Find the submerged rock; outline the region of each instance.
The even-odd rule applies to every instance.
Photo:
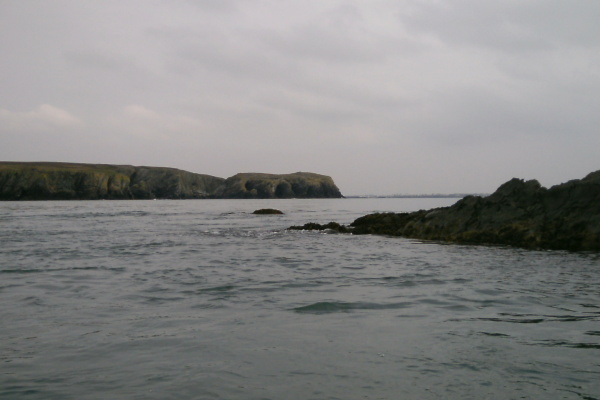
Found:
[[[600,250],[600,170],[580,180],[575,180],[546,189],[534,180],[528,181],[513,179],[502,185],[491,195],[486,197],[468,196],[449,207],[406,213],[375,213],[358,218],[347,227],[342,228],[357,234],[375,234],[460,243],[506,245],[534,249],[557,249],[577,251],[586,250]],[[310,224],[306,224],[303,229],[311,229]]]

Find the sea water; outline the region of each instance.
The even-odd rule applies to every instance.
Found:
[[[327,200],[251,200],[0,202],[0,398],[5,399],[562,399],[600,399],[600,254],[553,251],[531,251],[514,248],[454,245],[397,238],[285,230],[289,226],[312,222],[349,222],[372,211],[409,211],[453,204],[457,199],[335,199]],[[252,215],[255,208],[279,208],[285,215]]]

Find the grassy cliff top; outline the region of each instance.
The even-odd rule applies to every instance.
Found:
[[[61,162],[22,162],[0,161],[0,171],[13,170],[34,169],[40,171],[88,171],[94,171],[129,172],[135,169],[151,169],[155,170],[191,172],[175,168],[167,167],[139,166],[128,165],[108,164],[71,163]],[[329,176],[307,172],[298,172],[286,174],[280,174],[258,173],[250,172],[252,173],[239,173],[231,177],[244,180],[257,179],[265,180],[274,179],[289,179],[291,178],[311,180],[318,180],[331,179]]]
[[[266,180],[295,179],[302,179],[308,181],[306,182],[315,181],[332,180],[332,178],[328,176],[309,172],[298,172],[286,174],[278,174],[258,173],[239,173],[229,178],[229,179],[252,180]]]
[[[36,170],[42,172],[54,172],[58,171],[81,172],[117,172],[127,174],[132,173],[136,169],[145,169],[156,170],[192,173],[190,172],[174,168],[166,167],[132,166],[134,165],[100,164],[75,163],[55,162],[18,162],[0,161],[0,171]]]

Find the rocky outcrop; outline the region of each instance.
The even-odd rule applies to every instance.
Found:
[[[216,196],[224,198],[239,198],[244,199],[263,198],[338,198],[343,197],[331,177],[312,173],[302,172],[297,173],[280,175],[255,173],[242,173],[234,175],[226,180],[221,190],[217,191]]]
[[[240,174],[228,179],[193,173],[173,168],[151,167],[138,167],[125,165],[21,162],[0,162],[0,200],[82,200],[105,199],[186,199],[217,198],[278,198],[301,197],[342,197],[331,178],[311,173],[301,173],[285,175],[251,174]]]
[[[292,226],[287,229],[292,230],[311,230],[324,231],[327,233],[353,233],[353,228],[345,225],[340,224],[336,222],[330,222],[326,224],[322,224],[314,223],[310,222],[301,226]]]
[[[467,196],[452,206],[430,210],[425,210],[409,213],[379,213],[367,215],[357,219],[348,227],[341,227],[355,234],[376,234],[461,243],[509,245],[519,247],[535,249],[559,249],[576,251],[585,250],[600,250],[600,170],[580,180],[575,180],[546,189],[535,180],[527,181],[513,179],[499,187],[496,192],[487,197]],[[295,229],[307,229],[311,227],[303,226]],[[325,229],[323,225],[317,229]]]

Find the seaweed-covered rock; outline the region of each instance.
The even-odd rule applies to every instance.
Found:
[[[325,231],[339,233],[348,233],[352,232],[352,228],[340,224],[336,222],[330,222],[326,224],[308,223],[301,226],[292,226],[287,229],[291,230],[310,230]]]
[[[460,200],[452,206],[409,213],[375,213],[358,218],[348,227],[343,228],[355,234],[376,234],[461,243],[507,245],[535,249],[559,249],[576,251],[587,250],[600,250],[600,170],[580,180],[574,180],[546,189],[534,180],[528,181],[513,179],[502,185],[491,195],[486,197],[468,196]],[[303,229],[322,229],[317,225],[306,224]]]
[[[468,196],[449,207],[411,213],[389,214],[374,214],[359,218],[351,224],[354,234],[372,233],[465,243],[512,245],[527,248],[561,249],[570,250],[600,250],[600,172],[595,172],[580,180],[575,180],[548,189],[544,188],[535,180],[529,181],[514,179],[500,186],[496,192],[486,197]]]

